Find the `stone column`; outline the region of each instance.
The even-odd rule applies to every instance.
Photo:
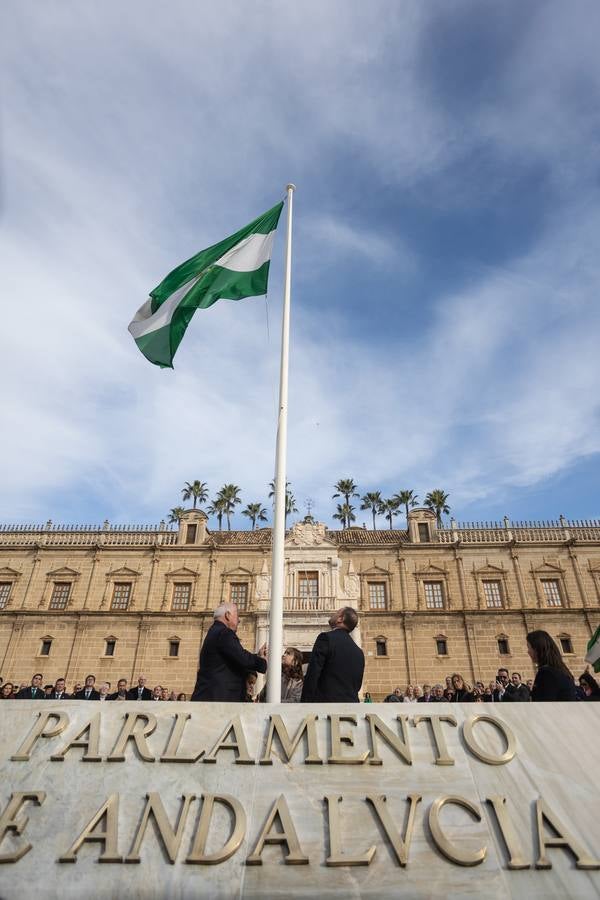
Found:
[[[90,597],[91,590],[97,567],[98,562],[100,558],[100,551],[99,547],[96,547],[92,560],[92,564],[82,608],[87,610]]]
[[[77,670],[79,663],[80,652],[85,640],[87,628],[87,618],[78,615],[74,635],[66,671],[64,674],[65,679],[69,682],[77,677]],[[67,691],[73,686],[69,683]]]
[[[15,659],[18,659],[16,651],[24,628],[24,616],[17,615],[13,620],[11,632],[2,663],[2,672],[6,673],[5,680],[15,677],[14,671],[14,665]]]
[[[151,594],[157,566],[160,558],[157,547],[154,551],[151,563],[151,567],[144,609],[147,610],[151,608]]]
[[[140,617],[138,624],[138,637],[134,654],[130,679],[130,684],[133,684],[138,667],[144,667],[144,658],[146,650],[147,637],[151,626],[149,622]]]
[[[35,554],[33,558],[32,568],[23,597],[21,604],[21,608],[25,608],[31,587],[34,581],[41,559],[41,554],[38,546],[36,546],[34,552]]]
[[[521,572],[518,553],[514,550],[511,550],[511,557],[519,595],[522,608],[526,608],[528,605]]]
[[[407,601],[406,586],[406,566],[404,557],[398,551],[397,564],[397,573],[394,577],[394,584],[397,589],[397,600],[391,607],[393,611],[405,610]],[[394,590],[392,595],[396,596],[396,590]]]
[[[476,640],[473,625],[467,619],[466,615],[463,612],[463,621],[471,669],[471,677],[473,684],[480,673],[480,664],[477,651]],[[474,662],[477,666],[477,673],[476,675]]]
[[[216,559],[215,560],[214,549],[211,553],[209,560],[209,569],[207,581],[207,587],[205,609],[217,608],[216,607],[217,604],[211,604],[211,592],[215,565]]]
[[[455,547],[454,552],[456,565],[463,610],[469,607],[468,600],[467,590],[465,578],[463,559],[461,555],[459,555]]]
[[[582,607],[584,608],[588,607],[586,594],[580,569],[577,554],[573,548],[569,547],[568,551],[576,581],[577,583],[581,599]]]
[[[414,648],[412,622],[411,618],[405,616],[404,621],[404,633],[407,673],[408,683],[413,683],[413,680],[416,679],[416,664],[414,656]]]

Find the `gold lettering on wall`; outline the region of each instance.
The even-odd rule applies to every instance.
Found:
[[[99,711],[90,721],[86,723],[73,739],[64,746],[62,750],[50,757],[51,761],[63,761],[67,752],[73,748],[85,748],[85,752],[82,757],[82,761],[88,761],[99,762],[102,758],[99,753],[100,729],[100,719],[101,715]]]
[[[260,834],[253,852],[246,860],[246,865],[262,865],[262,854],[265,844],[286,844],[288,852],[284,858],[285,864],[308,864],[309,860],[302,850],[285,797],[281,794],[271,808],[265,824]],[[276,819],[281,826],[281,830],[273,829]]]
[[[503,765],[512,760],[516,752],[516,741],[513,732],[505,723],[489,715],[482,714],[467,717],[463,724],[463,737],[470,751],[480,760],[490,765]],[[474,733],[474,725],[479,722],[487,722],[493,725],[501,734],[506,744],[506,750],[499,757],[484,750],[475,738]]]
[[[407,729],[408,716],[400,714],[395,717],[400,723],[401,736],[394,733],[389,726],[386,725],[378,715],[369,713],[365,717],[368,722],[370,731],[371,753],[369,760],[370,765],[382,765],[383,761],[377,752],[377,734],[381,735],[385,741],[408,765],[412,765],[412,757],[408,735],[408,727]]]
[[[340,723],[345,722],[350,723],[355,726],[357,725],[357,718],[355,714],[329,714],[328,718],[330,722],[331,750],[331,754],[328,760],[328,764],[361,764],[365,762],[370,754],[368,750],[358,756],[346,756],[342,755],[342,744],[354,747],[354,737],[350,734],[342,734],[340,731]]]
[[[55,737],[61,733],[69,723],[69,719],[66,713],[62,711],[58,712],[52,711],[38,713],[38,720],[15,754],[11,756],[11,760],[16,761],[28,761],[34,746],[40,737],[47,738],[51,738]],[[48,727],[51,720],[57,723],[52,727]]]
[[[524,855],[521,840],[506,809],[506,798],[499,795],[493,795],[487,798],[487,802],[493,810],[509,857],[507,864],[507,868],[512,870],[527,869],[531,867]]]
[[[156,729],[157,721],[154,713],[126,712],[124,724],[111,753],[107,758],[107,762],[125,762],[125,751],[129,741],[134,742],[140,758],[146,762],[154,762],[155,758],[148,746],[146,740]]]
[[[204,751],[193,757],[179,756],[177,754],[187,722],[191,717],[190,713],[177,712],[175,715],[172,731],[166,746],[160,758],[160,762],[170,762],[191,763],[195,762],[202,757]]]
[[[216,755],[221,750],[233,750],[236,755],[235,762],[239,764],[248,764],[253,765],[254,761],[250,755],[248,749],[245,735],[241,721],[241,717],[238,715],[228,723],[226,727],[214,746],[208,754],[203,759],[203,763],[216,763]],[[232,742],[226,740],[231,733],[234,739]]]
[[[40,807],[46,798],[46,793],[42,791],[28,791],[24,792],[15,792],[11,795],[6,807],[0,816],[0,847],[8,831],[20,837],[29,821],[27,816],[18,816],[22,808],[27,802],[31,802]],[[29,842],[10,853],[0,854],[0,863],[15,863],[25,856],[33,847]]]
[[[78,853],[85,842],[97,842],[102,844],[103,850],[97,861],[104,863],[122,863],[122,858],[118,851],[118,827],[119,793],[113,793],[92,818],[67,852],[59,858],[59,862],[64,863],[76,862]]]
[[[453,766],[455,763],[454,759],[450,757],[445,738],[441,726],[441,722],[446,722],[455,727],[457,724],[456,718],[452,715],[441,715],[437,716],[425,715],[417,715],[412,718],[412,723],[414,728],[422,722],[427,722],[430,726],[434,741],[436,753],[435,764],[441,766]]]
[[[326,865],[334,867],[343,866],[367,866],[371,863],[376,851],[375,845],[370,846],[365,853],[359,856],[353,856],[343,853],[342,848],[341,828],[339,804],[343,797],[336,795],[326,795],[324,799],[327,805],[329,833],[329,855],[326,860]]]
[[[242,843],[246,832],[246,814],[240,802],[234,797],[230,795],[214,795],[208,794],[203,797],[202,809],[197,829],[190,852],[186,860],[187,864],[196,864],[213,865],[226,861],[238,850]],[[228,809],[232,817],[233,824],[231,835],[221,849],[206,855],[206,846],[215,803],[223,805]]]
[[[299,744],[304,733],[306,735],[308,753],[305,758],[305,764],[322,764],[323,761],[319,754],[316,725],[317,718],[316,714],[309,714],[301,722],[293,738],[291,739],[282,718],[279,714],[274,714],[269,717],[270,722],[268,734],[263,755],[259,761],[259,765],[272,765],[273,740],[276,735],[282,748],[286,762],[290,762],[292,756]]]
[[[393,821],[387,804],[385,795],[367,795],[366,799],[373,807],[379,819],[392,846],[400,866],[405,867],[408,862],[408,857],[414,826],[416,807],[422,799],[420,794],[412,794],[407,797],[410,804],[408,814],[408,819],[403,838]]]
[[[151,818],[153,819],[170,863],[174,864],[180,847],[186,823],[190,805],[195,798],[195,794],[183,795],[182,802],[175,828],[172,827],[163,805],[160,795],[156,792],[147,793],[147,800],[141,821],[137,831],[129,854],[125,859],[125,863],[140,863],[140,849],[145,836],[148,824]]]
[[[546,855],[546,847],[565,847],[575,856],[577,869],[592,870],[600,868],[600,860],[592,858],[584,847],[549,808],[545,801],[540,797],[536,802],[537,833],[539,848],[539,857],[535,864],[536,869],[551,869],[552,865]],[[556,833],[556,836],[546,835],[543,822],[547,822]]]
[[[463,847],[459,847],[447,838],[440,824],[440,812],[445,805],[453,804],[467,810],[476,821],[481,821],[481,816],[477,808],[469,801],[462,797],[446,795],[436,799],[432,804],[429,811],[428,822],[432,838],[440,852],[451,861],[462,866],[474,866],[480,864],[485,859],[487,852],[487,847],[485,846],[474,851],[470,851]]]

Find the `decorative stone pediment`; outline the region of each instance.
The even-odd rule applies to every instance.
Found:
[[[493,576],[501,576],[505,575],[505,570],[502,565],[498,566],[490,563],[486,559],[486,564],[479,567],[473,567],[473,574],[480,576],[484,576],[488,575]]]
[[[109,571],[106,575],[106,579],[129,578],[137,578],[141,576],[141,572],[130,568],[126,566],[122,566],[122,567],[115,569]]]
[[[251,578],[254,573],[250,569],[240,566],[238,566],[227,570],[222,573],[221,578],[234,578],[238,577]]]
[[[64,566],[47,572],[46,577],[49,579],[74,579],[80,577],[80,572],[68,566]]]
[[[427,566],[424,566],[415,570],[415,574],[417,577],[430,576],[442,577],[447,575],[447,569],[445,568],[429,562]]]
[[[385,569],[377,565],[373,565],[367,569],[361,571],[361,575],[364,577],[371,577],[376,576],[383,577],[388,577],[390,573],[388,569]]]
[[[0,569],[0,580],[7,579],[15,580],[20,577],[22,573],[10,567],[4,567]]]
[[[292,526],[286,540],[287,546],[306,547],[311,547],[318,546],[331,547],[335,546],[326,536],[326,525],[323,523],[309,523],[301,522]]]
[[[545,560],[542,564],[535,567],[532,566],[532,570],[535,574],[542,575],[546,574],[551,575],[556,575],[564,573],[564,569],[557,563]]]
[[[165,577],[168,579],[196,579],[198,576],[198,572],[190,569],[190,568],[183,566],[176,570],[171,571],[166,573]]]

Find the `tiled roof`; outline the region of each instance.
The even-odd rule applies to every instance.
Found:
[[[408,542],[408,530],[392,530],[388,529],[376,530],[368,530],[361,528],[353,528],[342,530],[326,530],[326,539],[338,545],[366,546],[381,545],[391,545]],[[270,547],[272,540],[272,528],[262,528],[257,530],[208,531],[210,538],[216,547],[239,546]]]

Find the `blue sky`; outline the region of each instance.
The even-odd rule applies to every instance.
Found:
[[[244,503],[264,500],[273,477],[284,228],[276,240],[268,299],[223,302],[197,313],[175,358],[176,371],[159,370],[143,360],[126,326],[153,287],[180,261],[238,229],[279,200],[288,181],[296,182],[288,473],[301,513],[309,496],[319,519],[331,523],[333,483],[352,475],[362,492],[445,489],[458,520],[598,517],[600,433],[600,252],[600,63],[597,51],[600,11],[597,2],[412,2],[194,3],[9,1],[3,8],[0,156],[0,207],[4,282],[2,519],[7,522],[156,522],[178,503],[183,482],[199,477],[215,492],[226,481],[240,485]]]

